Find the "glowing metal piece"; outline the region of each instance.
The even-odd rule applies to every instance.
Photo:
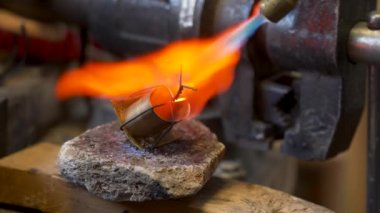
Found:
[[[190,105],[186,99],[184,98],[173,99],[170,91],[167,87],[159,86],[136,94],[127,100],[118,100],[112,102],[120,121],[122,124],[121,128],[133,144],[140,148],[144,148],[155,147],[175,141],[177,137],[171,133],[171,129],[175,123],[187,118],[190,112]]]

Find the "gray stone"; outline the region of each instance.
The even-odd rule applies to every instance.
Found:
[[[173,131],[180,136],[180,141],[149,150],[141,150],[131,145],[127,140],[123,132],[119,130],[119,124],[114,122],[94,128],[67,142],[62,146],[58,158],[58,164],[61,175],[71,182],[83,186],[90,192],[105,199],[120,201],[139,201],[177,198],[191,195],[199,191],[209,179],[224,153],[224,145],[218,141],[215,135],[206,127],[198,121],[183,121],[173,126]]]

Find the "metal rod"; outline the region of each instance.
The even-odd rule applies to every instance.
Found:
[[[181,69],[179,80],[179,86],[178,90],[176,94],[173,98],[173,100],[175,100],[179,98],[182,93],[184,89],[191,89],[189,90],[197,91],[197,89],[192,87],[188,86],[182,84],[182,66]]]
[[[379,203],[380,205],[380,110],[380,67],[371,66],[369,69],[368,86],[368,132],[368,150],[367,175],[367,213],[376,213],[380,212]]]
[[[351,31],[349,39],[348,48],[348,52],[351,59],[358,62],[363,63],[374,65],[380,65],[380,30],[373,30],[368,28],[368,23],[364,22],[359,22],[361,23],[356,24]],[[374,24],[376,23],[371,23]]]

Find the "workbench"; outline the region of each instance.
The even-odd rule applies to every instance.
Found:
[[[200,192],[193,196],[176,200],[156,201],[152,201],[139,203],[131,202],[113,202],[101,199],[89,193],[85,189],[67,182],[59,175],[56,164],[56,160],[60,147],[59,145],[47,143],[40,143],[4,158],[0,160],[0,209],[17,209],[21,211],[48,212],[136,212],[331,212],[330,210],[295,197],[285,193],[262,186],[231,180],[225,180],[217,178],[212,178]]]

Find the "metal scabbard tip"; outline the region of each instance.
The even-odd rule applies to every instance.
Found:
[[[260,2],[260,6],[261,12],[267,19],[273,22],[277,22],[287,15],[296,5],[298,1],[299,0],[261,0]]]

